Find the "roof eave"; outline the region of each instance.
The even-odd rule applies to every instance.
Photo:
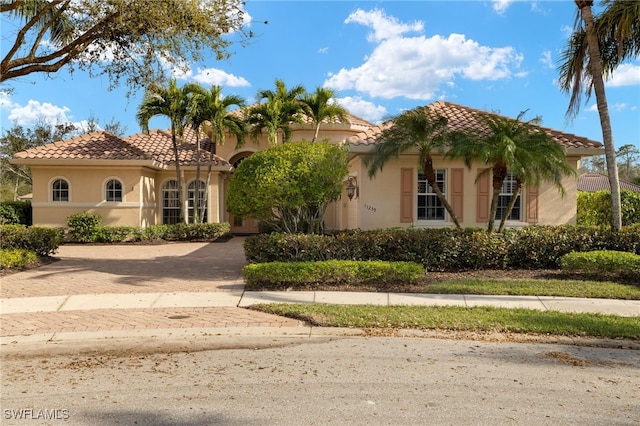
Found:
[[[108,159],[59,159],[29,158],[13,158],[8,161],[12,164],[32,166],[100,166],[129,167],[134,166],[147,167],[160,170],[164,170],[169,168],[167,165],[157,161],[148,159],[138,160]]]

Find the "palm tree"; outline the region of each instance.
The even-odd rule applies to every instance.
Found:
[[[145,93],[144,98],[138,109],[136,118],[144,133],[149,133],[149,123],[150,119],[156,116],[166,116],[170,120],[171,128],[172,144],[175,164],[178,193],[178,198],[180,205],[180,220],[187,218],[184,214],[184,198],[177,138],[183,136],[189,109],[189,92],[184,88],[179,88],[175,79],[171,79],[167,87],[154,84],[147,89]]]
[[[500,192],[510,172],[515,176],[517,184],[509,204],[501,219],[500,230],[504,227],[504,222],[511,212],[523,183],[536,186],[543,180],[549,180],[564,193],[562,185],[562,176],[575,174],[575,172],[566,162],[565,152],[563,147],[537,126],[542,120],[538,117],[525,122],[521,121],[526,111],[522,111],[515,120],[493,114],[479,114],[479,122],[485,126],[484,130],[451,134],[451,148],[446,155],[451,158],[463,158],[468,168],[476,161],[492,166],[482,172],[479,177],[491,173],[493,190],[489,215],[488,232],[493,232]]]
[[[584,26],[579,25],[580,20],[576,19],[576,29],[561,57],[560,74],[560,85],[562,90],[571,94],[567,115],[572,118],[579,112],[581,96],[584,91],[589,99],[592,90],[594,90],[601,124],[607,168],[611,190],[612,204],[612,228],[615,232],[620,229],[622,221],[619,180],[613,139],[604,85],[603,75],[612,73],[615,68],[627,58],[636,57],[640,51],[640,24],[638,20],[640,13],[640,2],[632,1],[617,1],[607,0],[603,2],[607,9],[595,20],[592,12],[593,0],[575,0]]]
[[[194,98],[192,113],[194,116],[191,121],[192,125],[196,128],[202,128],[204,132],[208,135],[211,141],[205,188],[209,188],[211,178],[213,161],[217,145],[223,145],[225,141],[225,132],[235,135],[239,147],[243,144],[246,131],[246,125],[243,117],[232,111],[232,107],[244,107],[245,103],[243,98],[235,95],[223,96],[221,92],[222,88],[214,84],[209,91],[203,90],[197,94]],[[207,205],[208,197],[208,190],[202,204],[203,209]],[[204,212],[201,212],[201,218]]]
[[[302,119],[299,114],[303,112],[303,106],[300,99],[305,93],[304,86],[298,85],[287,91],[285,83],[281,80],[275,80],[276,87],[276,91],[266,90],[260,90],[257,95],[258,100],[266,102],[261,102],[249,109],[247,117],[247,123],[249,124],[251,136],[256,140],[262,134],[262,130],[266,128],[268,137],[269,145],[273,146],[277,144],[277,131],[283,131],[283,143],[289,142],[291,135],[291,123],[294,122],[302,124]]]
[[[430,111],[427,107],[421,107],[403,113],[392,120],[392,123],[385,128],[377,139],[378,141],[371,154],[365,156],[364,163],[368,168],[369,177],[373,177],[392,158],[396,158],[401,154],[411,150],[417,150],[419,164],[425,175],[426,180],[449,215],[457,228],[462,228],[452,207],[447,200],[437,183],[435,170],[433,164],[433,152],[442,152],[447,143],[447,119]]]
[[[347,119],[348,115],[347,111],[344,107],[334,102],[330,101],[336,97],[335,92],[328,88],[317,87],[314,93],[305,94],[302,99],[305,114],[311,119],[315,127],[315,130],[312,142],[316,141],[318,136],[321,123],[325,120],[332,120],[339,119],[343,121]]]

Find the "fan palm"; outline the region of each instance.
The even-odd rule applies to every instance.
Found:
[[[335,92],[327,88],[317,87],[314,93],[305,94],[302,99],[305,114],[312,120],[315,128],[314,134],[312,142],[316,141],[318,137],[320,127],[323,120],[332,120],[339,119],[343,121],[347,119],[348,115],[347,110],[340,105],[332,101],[336,96]]]
[[[368,168],[368,173],[371,178],[392,158],[396,158],[401,154],[411,150],[417,150],[419,164],[429,185],[447,212],[457,228],[462,228],[452,207],[441,190],[437,183],[435,170],[433,164],[433,153],[442,152],[447,142],[447,133],[446,129],[448,120],[440,115],[433,113],[427,108],[422,107],[413,110],[407,111],[393,119],[391,124],[382,131],[373,150],[369,155],[365,156],[364,163]]]
[[[303,106],[300,99],[305,93],[304,86],[298,85],[287,91],[285,83],[281,80],[276,80],[276,90],[260,90],[256,96],[261,102],[248,109],[247,122],[250,127],[250,134],[256,140],[262,133],[263,129],[266,129],[270,147],[277,144],[277,132],[282,130],[283,136],[283,143],[289,142],[291,135],[291,122],[303,123],[300,113],[303,112]]]
[[[462,158],[469,169],[477,161],[492,166],[482,172],[478,177],[491,173],[492,177],[492,196],[487,230],[491,233],[494,229],[500,191],[509,173],[515,176],[517,184],[508,206],[501,219],[500,230],[504,227],[504,222],[511,212],[523,184],[537,186],[542,181],[551,181],[563,194],[562,177],[576,173],[566,162],[564,147],[555,141],[538,126],[541,121],[539,117],[525,122],[521,121],[526,111],[524,111],[515,119],[500,116],[493,114],[479,114],[479,122],[485,126],[484,130],[455,134],[451,138],[451,147],[446,156],[453,158]]]
[[[177,138],[183,136],[188,114],[189,104],[189,92],[184,88],[179,88],[175,79],[171,79],[167,87],[154,84],[147,89],[142,102],[138,107],[137,120],[144,133],[149,133],[149,121],[156,116],[165,116],[170,120],[173,152],[176,172],[176,177],[178,192],[178,199],[180,203],[180,219],[185,220],[184,209],[184,198]]]

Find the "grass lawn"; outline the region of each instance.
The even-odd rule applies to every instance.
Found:
[[[302,304],[270,304],[251,307],[260,311],[302,320],[309,324],[324,327],[350,327],[368,329],[413,329],[487,333],[492,332],[563,336],[574,336],[619,339],[640,339],[640,317],[619,317],[614,315],[565,313],[553,311],[543,311],[528,309],[512,309],[489,307],[454,307],[394,306]],[[640,286],[623,282],[552,278],[548,279],[532,278],[479,277],[456,277],[446,277],[406,289],[412,292],[440,294],[509,295],[526,295],[640,300]],[[377,291],[403,291],[402,286],[396,285],[390,288],[377,289]],[[312,289],[317,291],[337,289],[315,285]],[[341,290],[367,291],[353,287]]]
[[[251,307],[260,311],[302,320],[312,325],[327,327],[383,328],[405,328],[429,330],[526,333],[549,335],[574,336],[619,339],[640,339],[640,317],[620,317],[612,315],[592,314],[575,314],[527,309],[511,309],[487,307],[448,307],[382,306],[360,305],[353,306],[314,304],[268,304]]]

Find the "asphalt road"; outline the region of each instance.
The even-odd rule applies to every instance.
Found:
[[[505,343],[417,338],[325,338],[315,341],[250,346],[240,349],[222,349],[187,352],[67,354],[5,357],[2,362],[2,425],[171,425],[184,426],[207,425],[413,425],[422,424],[457,425],[640,425],[640,352],[635,350],[524,343]]]

